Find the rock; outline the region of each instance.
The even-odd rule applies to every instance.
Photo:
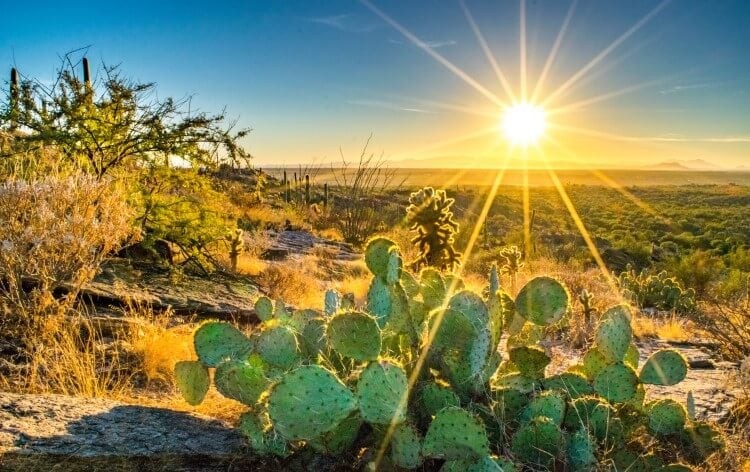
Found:
[[[78,398],[59,395],[23,395],[0,392],[0,470],[13,470],[71,470],[61,464],[69,462],[80,466],[103,467],[107,464],[136,466],[145,459],[158,462],[166,461],[176,466],[172,470],[227,470],[214,467],[247,455],[243,440],[237,432],[224,423],[206,417],[163,409],[123,404],[107,400]],[[203,469],[185,468],[185,464],[205,464],[210,467]]]
[[[327,239],[320,238],[304,230],[285,230],[272,235],[272,242],[270,247],[264,252],[263,257],[267,259],[276,260],[284,259],[293,255],[297,255],[310,254],[316,247],[329,250],[333,255],[333,260],[346,261],[356,260],[361,257],[349,244]]]
[[[84,287],[80,297],[98,307],[137,305],[147,305],[157,311],[171,308],[175,314],[187,316],[195,315],[200,319],[210,318],[228,320],[237,318],[255,321],[254,302],[260,292],[249,278],[216,273],[207,278],[187,275],[171,276],[167,273],[138,271],[123,260],[114,260],[108,262],[95,280]]]

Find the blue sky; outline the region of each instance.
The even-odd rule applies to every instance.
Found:
[[[255,2],[94,2],[34,2],[33,8],[21,1],[4,4],[0,27],[0,59],[9,69],[14,63],[25,76],[50,79],[62,53],[88,45],[88,57],[95,63],[120,64],[127,76],[157,83],[160,96],[194,95],[193,105],[210,112],[226,107],[228,114],[254,129],[246,144],[262,166],[337,159],[340,146],[348,157],[356,154],[367,136],[373,133],[373,150],[395,160],[495,155],[506,151],[494,135],[437,146],[499,121],[500,109],[360,2],[303,0]],[[739,0],[672,0],[597,64],[555,106],[565,105],[629,87],[635,90],[553,118],[567,130],[547,130],[584,160],[611,163],[628,157],[633,162],[698,158],[731,166],[750,163],[750,2]],[[503,101],[508,101],[458,2],[372,0],[377,7]],[[660,4],[657,0],[578,0],[541,95],[551,92]],[[519,1],[465,1],[498,63],[517,93],[520,86]],[[538,78],[571,5],[565,0],[526,0],[527,73],[530,90]],[[474,110],[488,116],[456,110]]]

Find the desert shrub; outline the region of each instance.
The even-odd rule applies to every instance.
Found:
[[[198,359],[179,362],[175,368],[178,387],[189,404],[200,404],[209,391],[212,379],[218,393],[247,405],[238,427],[256,454],[286,456],[306,447],[323,454],[369,456],[371,470],[387,466],[431,469],[444,459],[446,470],[541,470],[597,470],[613,464],[617,470],[658,468],[681,459],[697,464],[724,446],[714,426],[695,420],[686,407],[673,400],[646,401],[644,384],[673,385],[686,378],[688,362],[674,350],[658,350],[639,368],[638,350],[633,343],[630,308],[624,304],[611,307],[603,313],[583,362],[560,374],[546,375],[551,359],[541,345],[546,327],[560,322],[569,311],[570,294],[563,284],[549,276],[532,277],[514,298],[500,290],[497,276],[490,278],[486,298],[465,288],[454,292],[447,287],[464,285],[462,280],[430,268],[415,276],[406,271],[397,245],[381,236],[369,242],[364,258],[372,276],[365,306],[358,308],[334,291],[326,292],[321,309],[290,311],[283,302],[262,296],[254,305],[261,324],[249,337],[229,324],[209,321],[197,329],[194,339]],[[509,335],[502,357],[500,339]]]
[[[336,196],[332,199],[330,214],[332,223],[338,228],[346,241],[357,244],[364,242],[369,236],[380,230],[384,215],[391,204],[383,196],[385,189],[392,185],[395,172],[386,168],[386,162],[382,156],[378,157],[368,151],[371,136],[366,142],[356,162],[348,161],[341,153],[341,162],[331,168],[335,182]]]
[[[750,311],[745,301],[733,302],[722,300],[714,300],[701,303],[698,310],[690,315],[691,319],[702,329],[708,333],[712,338],[721,344],[723,352],[728,358],[739,361],[750,355]]]
[[[133,236],[131,221],[132,210],[126,205],[124,196],[106,182],[80,174],[63,178],[48,177],[29,181],[9,179],[0,185],[0,259],[0,271],[3,275],[0,293],[6,303],[23,306],[36,297],[50,295],[54,289],[63,288],[72,292],[93,278],[103,260]]]

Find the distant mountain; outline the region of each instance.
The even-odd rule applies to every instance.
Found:
[[[703,159],[693,159],[691,160],[674,160],[662,162],[657,164],[643,167],[644,169],[655,170],[671,170],[694,171],[717,171],[726,170],[726,168]]]

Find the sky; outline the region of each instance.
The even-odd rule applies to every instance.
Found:
[[[356,159],[371,134],[369,151],[405,166],[494,167],[510,159],[546,159],[562,167],[583,164],[605,168],[648,165],[675,160],[699,160],[722,167],[750,166],[750,2],[743,0],[577,0],[494,0],[436,1],[372,0],[368,2],[336,0],[161,2],[34,2],[34,8],[22,2],[4,2],[0,26],[0,60],[9,70],[14,64],[24,76],[50,81],[64,54],[82,47],[93,64],[119,65],[126,76],[158,84],[159,96],[192,97],[192,106],[208,112],[222,110],[252,131],[245,143],[259,166],[291,165],[302,162],[324,163]],[[528,101],[536,88],[538,104],[550,97],[544,140],[526,150],[510,146],[498,126],[511,99],[493,65],[497,65],[516,101],[521,100],[524,79]],[[490,54],[489,58],[465,11],[469,13]],[[538,86],[552,49],[555,54]]]

